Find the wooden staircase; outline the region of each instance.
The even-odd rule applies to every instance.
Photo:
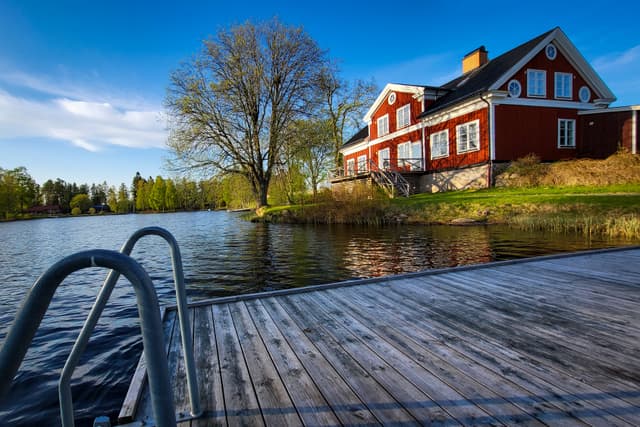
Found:
[[[402,197],[408,197],[411,193],[411,187],[408,181],[397,171],[381,169],[378,164],[369,159],[370,174],[373,180],[377,184],[391,197],[401,196]]]

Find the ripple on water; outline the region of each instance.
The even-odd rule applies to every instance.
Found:
[[[0,239],[3,243],[0,260],[0,339],[4,339],[17,310],[32,284],[49,266],[63,257],[85,249],[99,248],[117,250],[134,231],[144,226],[161,226],[173,233],[181,247],[189,298],[197,299],[303,286],[361,277],[367,277],[538,255],[573,250],[636,243],[628,241],[589,241],[580,236],[517,232],[501,227],[389,227],[305,226],[254,224],[239,220],[237,215],[221,212],[197,212],[160,215],[137,215],[48,219],[26,222],[0,223]],[[59,424],[57,386],[60,371],[107,272],[100,269],[91,269],[69,277],[57,292],[12,387],[9,397],[0,408],[0,425],[30,426]],[[91,425],[94,416],[107,414],[115,420],[141,351],[141,343],[134,292],[126,280],[121,277],[72,380],[76,425]],[[161,303],[174,304],[173,280],[168,247],[158,236],[149,236],[139,242],[132,255],[151,273]]]

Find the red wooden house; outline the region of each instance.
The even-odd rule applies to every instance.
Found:
[[[413,191],[426,192],[490,186],[496,165],[534,153],[544,162],[579,157],[606,157],[622,146],[636,153],[638,143],[637,118],[638,107],[607,108],[615,99],[613,94],[560,28],[555,28],[491,60],[484,45],[463,57],[463,75],[441,86],[387,84],[364,117],[368,125],[343,145],[344,171],[332,179],[333,186],[356,179],[372,177],[382,184],[411,187]]]

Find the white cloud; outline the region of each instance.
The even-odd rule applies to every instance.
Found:
[[[373,76],[382,87],[387,83],[396,83],[426,85],[440,85],[445,83],[461,74],[461,68],[453,54],[444,53],[417,57],[381,68],[373,71]]]
[[[605,55],[597,58],[591,62],[594,68],[617,97],[616,105],[627,105],[632,104],[636,105],[640,103],[640,44],[624,51]]]
[[[635,63],[640,63],[640,44],[625,51],[606,55],[596,58],[593,62],[594,68],[601,72],[625,68]]]
[[[49,84],[46,80],[20,73],[6,74],[0,74],[0,81],[22,89],[11,92],[0,87],[0,138],[51,138],[67,141],[76,146],[92,152],[98,151],[109,145],[115,145],[136,148],[165,148],[166,133],[160,108],[136,109],[124,102],[120,105],[105,101],[99,94],[93,94],[80,88],[63,85],[59,87]],[[37,96],[24,96],[25,89],[35,92]]]

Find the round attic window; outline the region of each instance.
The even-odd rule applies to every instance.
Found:
[[[396,100],[396,96],[395,92],[391,92],[388,98],[388,104],[390,105],[394,104]]]
[[[518,98],[521,94],[521,85],[518,80],[510,80],[507,87],[509,95],[511,97]]]
[[[580,101],[585,103],[590,101],[591,95],[590,89],[586,86],[582,86],[579,90],[578,96],[579,96]]]
[[[557,55],[557,51],[556,47],[552,44],[546,45],[545,52],[548,59],[553,60],[555,59]]]

